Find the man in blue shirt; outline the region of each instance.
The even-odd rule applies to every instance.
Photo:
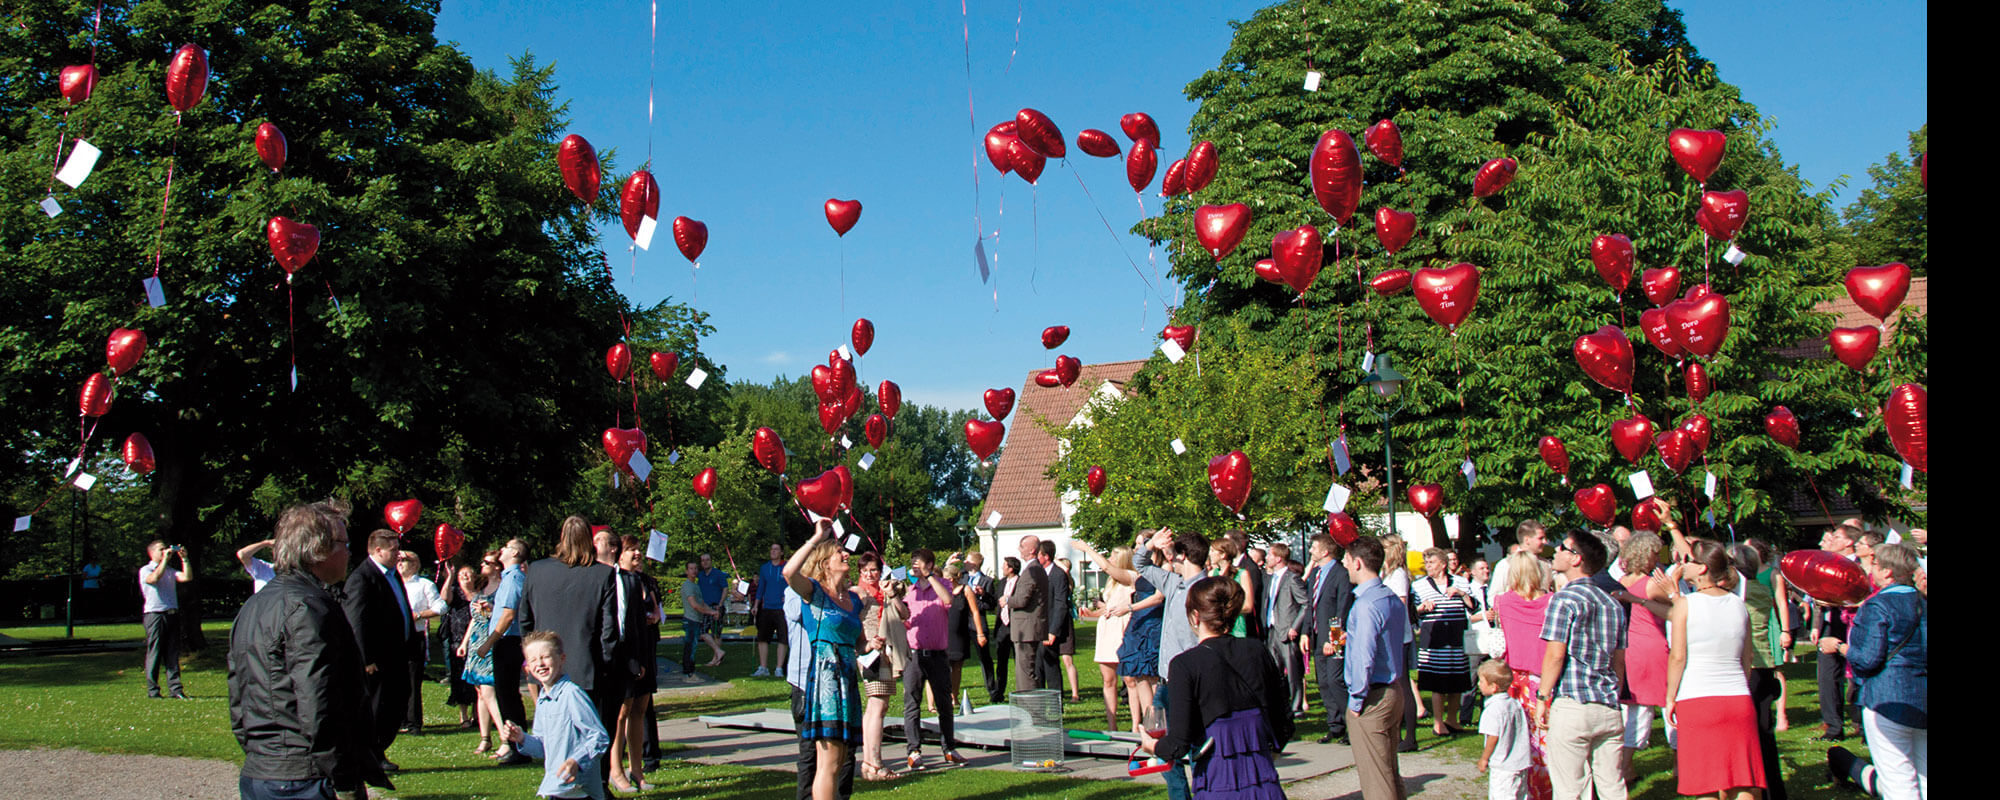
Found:
[[[785,626],[783,612],[786,583],[782,575],[786,553],[780,544],[772,543],[769,548],[769,560],[761,565],[752,592],[752,609],[757,629],[756,647],[758,666],[751,677],[763,677],[772,675],[769,665],[770,648],[775,645],[777,652],[777,676],[783,677],[786,673],[788,646],[783,636]]]
[[[1406,671],[1403,637],[1410,627],[1407,605],[1380,580],[1385,554],[1381,541],[1373,537],[1362,537],[1350,545],[1342,561],[1351,582],[1356,586],[1346,622],[1346,655],[1344,661],[1348,731],[1364,800],[1403,800],[1407,795],[1399,772],[1398,739],[1405,701],[1400,678]]]
[[[705,665],[712,668],[720,663],[722,651],[720,637],[726,609],[724,598],[726,594],[742,597],[729,589],[729,576],[713,566],[711,555],[704,553],[699,556],[700,568],[697,579],[703,601],[712,611],[712,618],[703,637],[719,654]]]
[[[525,583],[524,565],[528,559],[527,545],[523,540],[516,538],[508,541],[501,551],[500,558],[504,568],[494,599],[493,623],[488,638],[481,644],[478,655],[491,654],[494,670],[494,686],[502,719],[521,727],[528,723],[520,687],[523,668],[522,631],[519,614]],[[501,764],[522,764],[528,762],[528,758],[507,747],[501,757]]]

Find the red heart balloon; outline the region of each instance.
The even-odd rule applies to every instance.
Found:
[[[964,434],[968,446],[981,461],[990,458],[999,447],[1005,435],[1005,426],[1002,422],[970,419],[964,423]]]
[[[1685,430],[1674,428],[1655,437],[1654,444],[1661,457],[1663,464],[1676,475],[1683,473],[1695,454],[1696,449],[1693,437]]]
[[[93,373],[82,386],[79,395],[79,407],[81,415],[85,417],[100,417],[107,413],[112,399],[112,389],[110,381],[101,373]]]
[[[870,415],[864,422],[864,435],[871,447],[879,449],[887,437],[888,419],[878,412]]]
[[[687,260],[694,263],[704,251],[709,237],[708,230],[705,224],[685,216],[677,216],[672,223],[672,234],[677,247]]]
[[[1044,328],[1041,337],[1041,342],[1045,349],[1054,349],[1065,343],[1071,330],[1066,326],[1057,325]]]
[[[840,503],[842,489],[839,477],[828,470],[813,478],[798,481],[794,488],[794,494],[800,506],[824,519],[836,516]]]
[[[1375,232],[1379,242],[1389,254],[1393,255],[1409,243],[1415,232],[1416,216],[1412,213],[1399,211],[1386,207],[1378,208],[1375,217]]]
[[[1610,426],[1610,433],[1615,449],[1628,460],[1637,464],[1653,442],[1654,432],[1652,423],[1643,415],[1635,413],[1632,417],[1624,420],[1613,421]]]
[[[649,355],[649,364],[652,371],[660,381],[670,380],[677,369],[679,358],[678,354],[673,352],[655,352]]]
[[[1101,466],[1093,466],[1088,469],[1085,478],[1085,483],[1090,495],[1094,497],[1100,496],[1106,487],[1107,473]]]
[[[169,61],[166,75],[165,88],[170,106],[178,112],[186,112],[199,103],[205,93],[210,74],[206,51],[193,44],[184,44]]]
[[[1150,116],[1143,112],[1133,112],[1122,116],[1120,122],[1121,129],[1129,139],[1135,142],[1143,140],[1148,141],[1156,148],[1160,141],[1160,133],[1156,124]]]
[[[1700,183],[1705,183],[1717,168],[1724,154],[1726,138],[1721,132],[1713,130],[1698,131],[1685,128],[1676,128],[1668,134],[1667,143],[1672,158],[1683,170]]]
[[[1514,159],[1502,157],[1490,160],[1477,171],[1473,186],[1473,195],[1478,198],[1485,198],[1493,195],[1504,189],[1516,176],[1518,165]]]
[[[1905,462],[1918,471],[1927,472],[1927,390],[1918,384],[1902,384],[1892,390],[1885,404],[1883,413],[1884,423],[1893,444]]]
[[[781,475],[786,472],[787,460],[786,449],[779,436],[774,430],[768,427],[761,427],[754,431],[752,445],[753,455],[760,465],[773,474]]]
[[[647,441],[644,433],[639,428],[606,428],[601,437],[602,445],[617,469],[628,474],[632,472],[629,462],[635,452],[644,453],[647,448]]]
[[[1362,183],[1362,172],[1358,153],[1349,134],[1340,130],[1328,130],[1320,137],[1314,148],[1309,165],[1311,185],[1317,202],[1335,221],[1337,226],[1346,224],[1359,205]]]
[[[1163,179],[1161,197],[1169,197],[1184,193],[1185,188],[1186,159],[1177,159],[1169,165]]]
[[[286,138],[277,126],[266,121],[259,126],[254,136],[254,147],[260,158],[273,172],[280,171],[287,160],[288,146]]]
[[[1852,300],[1863,310],[1873,316],[1884,321],[1900,307],[1907,294],[1911,278],[1910,270],[1904,263],[1892,263],[1874,267],[1856,267],[1848,272],[1845,279],[1845,285]]]
[[[1233,513],[1239,514],[1250,493],[1253,475],[1249,458],[1239,449],[1220,455],[1209,460],[1207,467],[1208,480],[1212,491],[1218,500]]]
[[[391,502],[385,505],[383,513],[384,522],[398,534],[406,534],[415,526],[425,508],[421,501],[414,499]]]
[[[1765,431],[1770,438],[1788,448],[1797,450],[1800,440],[1800,429],[1795,415],[1783,406],[1776,406],[1764,419]]]
[[[1697,405],[1701,403],[1709,396],[1711,387],[1705,368],[1700,362],[1689,361],[1685,370],[1685,379],[1687,386],[1687,393],[1691,402]]]
[[[106,359],[114,375],[128,375],[141,359],[148,345],[148,339],[143,332],[131,329],[117,328],[108,337],[106,348]]]
[[[1121,149],[1112,136],[1104,131],[1093,129],[1084,129],[1077,136],[1077,147],[1088,155],[1105,158],[1121,156]]]
[[[1706,283],[1690,286],[1683,295],[1681,299],[1689,301],[1693,301],[1701,299],[1711,294],[1710,288]]]
[[[72,105],[86,101],[91,95],[98,77],[94,66],[86,64],[66,67],[59,73],[59,89],[62,96]]]
[[[643,219],[651,218],[657,221],[659,214],[660,195],[657,183],[653,175],[648,170],[637,170],[629,177],[622,187],[619,210],[622,223],[629,236],[636,242]]]
[[[594,203],[600,192],[602,177],[601,165],[593,148],[588,141],[579,135],[571,134],[564,138],[558,145],[558,165],[564,182],[574,196],[587,205]]]
[[[1284,277],[1275,260],[1267,258],[1257,261],[1253,268],[1255,275],[1261,280],[1277,284],[1284,284]]]
[[[1152,180],[1157,170],[1158,163],[1156,150],[1151,140],[1141,139],[1134,142],[1126,157],[1126,176],[1129,184],[1136,193],[1141,193]]]
[[[872,346],[875,336],[875,331],[872,322],[865,318],[859,318],[854,323],[851,330],[851,341],[854,351],[857,355],[865,355]]]
[[[1408,487],[1407,496],[1412,507],[1424,516],[1429,517],[1436,515],[1441,508],[1442,496],[1442,489],[1437,483],[1428,484],[1414,484]]]
[[[1705,453],[1712,441],[1712,423],[1704,414],[1694,413],[1682,422],[1679,429],[1687,432],[1691,437],[1698,453]]]
[[[1080,376],[1081,360],[1065,355],[1058,355],[1054,370],[1062,386],[1066,388],[1072,385]]]
[[[1393,121],[1384,118],[1365,130],[1364,135],[1364,142],[1369,151],[1379,159],[1400,169],[1403,165],[1403,144],[1399,129]]]
[[[1610,486],[1602,483],[1576,491],[1573,496],[1576,507],[1583,516],[1594,524],[1601,527],[1610,525],[1616,516],[1616,501],[1614,493]]]
[[[464,539],[464,533],[449,523],[440,523],[434,530],[434,551],[438,560],[443,561],[448,560],[457,554],[461,550]]]
[[[1219,156],[1216,147],[1211,141],[1202,141],[1193,148],[1186,160],[1187,166],[1184,175],[1184,184],[1188,192],[1199,192],[1210,184],[1217,173]]]
[[[1232,252],[1241,242],[1248,230],[1252,217],[1251,209],[1246,205],[1239,203],[1224,206],[1204,205],[1197,209],[1194,216],[1196,238],[1217,262]]]
[[[1660,528],[1663,521],[1658,503],[1642,502],[1633,509],[1631,516],[1631,528],[1636,531],[1644,531],[1657,532]]]
[[[719,473],[715,468],[711,467],[703,470],[692,479],[692,488],[702,498],[712,500],[719,481]]]
[[[624,381],[629,375],[631,360],[631,351],[627,344],[620,342],[608,348],[604,360],[607,371],[617,381]]]
[[[823,402],[843,396],[835,393],[834,376],[834,369],[821,365],[814,365],[809,372],[809,379],[816,396]]]
[[[1615,292],[1622,295],[1631,282],[1635,251],[1629,238],[1622,233],[1597,236],[1590,246],[1590,256],[1599,275]]]
[[[1478,298],[1480,281],[1478,268],[1468,263],[1460,263],[1445,269],[1428,268],[1419,270],[1414,274],[1412,286],[1416,300],[1427,315],[1451,331],[1470,314]]]
[[[1745,222],[1749,208],[1747,192],[1740,190],[1725,192],[1705,192],[1701,199],[1701,206],[1697,213],[1696,220],[1701,229],[1712,238],[1725,241],[1733,239]]]
[[[1787,581],[1810,598],[1835,605],[1853,605],[1865,600],[1873,590],[1867,575],[1858,563],[1849,560],[1840,554],[1823,550],[1793,550],[1780,558],[1779,569]]]
[[[1358,526],[1352,518],[1344,512],[1328,512],[1326,525],[1328,535],[1334,540],[1336,544],[1344,548],[1350,546],[1361,537]]]
[[[1061,386],[1061,379],[1053,369],[1046,369],[1037,373],[1034,377],[1034,382],[1039,386],[1047,388],[1053,388]]]
[[[1539,454],[1546,465],[1557,474],[1566,477],[1570,468],[1570,462],[1565,443],[1560,439],[1554,436],[1544,436],[1539,441],[1538,446]]]
[[[1677,268],[1668,266],[1652,269],[1646,269],[1641,274],[1641,286],[1647,298],[1657,306],[1664,305],[1674,299],[1680,290],[1680,274]]]
[[[1605,325],[1594,333],[1578,337],[1573,344],[1573,353],[1580,368],[1596,382],[1614,391],[1630,394],[1632,387],[1634,359],[1631,345],[1623,331],[1615,326]]]
[[[884,380],[878,386],[877,396],[878,406],[883,414],[891,420],[893,420],[900,408],[901,400],[900,387],[892,381]]]
[[[1881,329],[1872,326],[1834,328],[1829,335],[1830,349],[1837,360],[1856,371],[1864,371],[1877,352],[1880,344]]]
[[[1196,327],[1191,325],[1181,326],[1168,325],[1161,330],[1162,339],[1172,340],[1185,351],[1190,351],[1196,340]]]
[[[1673,334],[1671,325],[1663,308],[1645,309],[1640,316],[1641,327],[1646,340],[1668,357],[1678,359],[1684,354],[1684,350]]]
[[[866,407],[866,402],[861,388],[856,384],[850,388],[849,392],[842,402],[843,413],[842,418],[843,422]]]
[[[828,223],[840,238],[857,224],[863,205],[857,200],[842,200],[829,198],[824,205],[824,212]]]
[[[838,487],[840,492],[839,509],[846,510],[851,510],[854,490],[854,479],[848,467],[843,464],[833,468],[829,473],[838,479]]]
[[[1385,297],[1395,296],[1410,287],[1414,276],[1410,271],[1403,269],[1391,269],[1378,274],[1370,279],[1369,283],[1372,289],[1379,295]]]
[[[1712,357],[1718,352],[1727,338],[1729,331],[1729,304],[1722,294],[1710,293],[1697,300],[1678,300],[1667,305],[1664,310],[1674,337],[1684,350],[1703,357]]]
[[[1004,175],[1012,170],[1008,147],[1016,138],[1017,124],[1010,120],[994,125],[984,137],[984,145],[987,156],[994,168]]]
[[[986,389],[983,396],[985,406],[991,416],[997,420],[1003,420],[1010,414],[1014,407],[1016,396],[1015,391],[1011,388]]]
[[[1296,292],[1303,295],[1321,270],[1324,254],[1319,232],[1314,226],[1308,224],[1291,231],[1283,231],[1273,237],[1271,248],[1272,256],[1282,281]]]
[[[126,437],[121,449],[122,460],[133,471],[142,474],[148,474],[155,469],[155,455],[149,440],[143,433],[135,432]]]
[[[267,225],[267,239],[274,258],[288,274],[294,273],[312,260],[320,243],[320,235],[315,226],[308,224],[295,222],[283,216],[273,217]]]
[[[1016,121],[1017,125],[1016,134],[1019,139],[1039,154],[1051,158],[1062,158],[1066,156],[1066,147],[1063,134],[1051,119],[1040,111],[1030,108],[1024,108],[1017,112]],[[1020,166],[1016,163],[1017,172]]]
[[[823,430],[830,436],[834,435],[845,421],[848,415],[848,410],[845,406],[845,398],[832,401],[822,401],[818,406],[818,417]]]
[[[1009,162],[1015,173],[1024,180],[1032,185],[1036,184],[1046,165],[1046,157],[1022,140],[1016,139],[1008,144]]]

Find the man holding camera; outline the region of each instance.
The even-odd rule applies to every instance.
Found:
[[[188,699],[181,682],[180,665],[181,634],[178,615],[177,585],[193,579],[191,566],[186,560],[184,548],[178,545],[170,547],[160,540],[153,540],[147,547],[149,562],[137,570],[143,599],[142,616],[146,638],[144,662],[149,698],[162,699],[158,678],[163,665],[168,677],[170,698]],[[170,555],[178,558],[179,568],[166,565]]]

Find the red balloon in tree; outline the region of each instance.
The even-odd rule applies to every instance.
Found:
[[[112,390],[110,382],[102,373],[93,373],[82,386],[79,395],[79,407],[82,417],[100,417],[107,413],[112,399]]]
[[[779,436],[774,430],[768,427],[760,427],[754,432],[752,446],[754,456],[760,465],[773,474],[785,474],[787,463],[786,449]]]
[[[1829,335],[1829,346],[1835,358],[1855,371],[1865,371],[1869,363],[1877,354],[1880,343],[1881,329],[1872,326],[1834,328]]]
[[[1767,435],[1772,439],[1788,448],[1797,450],[1800,440],[1800,429],[1795,415],[1784,406],[1776,406],[1764,419],[1764,425]]]
[[[1671,332],[1680,346],[1690,353],[1704,357],[1714,357],[1726,340],[1729,332],[1729,306],[1725,296],[1715,293],[1709,293],[1695,300],[1680,299],[1670,303],[1663,309]]]
[[[1378,208],[1375,217],[1375,230],[1378,241],[1389,254],[1393,255],[1409,243],[1415,234],[1416,218],[1413,213],[1399,211],[1386,207]]]
[[[424,509],[423,503],[415,499],[407,499],[386,504],[383,513],[384,522],[399,535],[408,533],[418,521]]]
[[[185,44],[172,57],[167,68],[165,88],[170,106],[178,112],[186,112],[199,103],[205,93],[210,74],[206,51],[193,44]]]
[[[1732,240],[1745,222],[1749,208],[1748,194],[1743,189],[1726,192],[1705,192],[1701,199],[1701,205],[1696,214],[1697,225],[1711,238],[1727,241]]]
[[[1676,128],[1668,134],[1667,143],[1671,155],[1684,171],[1700,183],[1704,184],[1717,168],[1724,154],[1726,138],[1721,132],[1713,130],[1700,131],[1684,128]]]
[[[1181,326],[1169,325],[1162,328],[1161,335],[1164,340],[1172,340],[1185,351],[1191,351],[1196,339],[1196,327],[1191,325]]]
[[[1687,393],[1691,403],[1699,405],[1709,396],[1711,388],[1705,368],[1700,362],[1690,361],[1685,368],[1685,379],[1687,386]]]
[[[1610,435],[1615,449],[1629,461],[1639,463],[1647,450],[1653,443],[1654,429],[1650,420],[1641,414],[1634,413],[1630,418],[1612,422],[1610,426]]]
[[[712,500],[719,481],[719,473],[715,468],[711,467],[703,470],[692,479],[692,487],[699,496],[705,499]]]
[[[595,202],[601,188],[602,176],[601,166],[594,149],[587,140],[579,135],[571,134],[564,138],[558,145],[558,164],[564,183],[574,196],[587,205]]]
[[[1560,439],[1554,436],[1543,436],[1538,443],[1538,451],[1545,464],[1553,471],[1564,478],[1564,482],[1571,466],[1565,443]]]
[[[622,382],[629,376],[631,357],[631,350],[627,344],[620,342],[607,349],[605,356],[605,367],[614,380]]]
[[[1514,159],[1505,157],[1489,160],[1476,173],[1473,188],[1473,195],[1478,198],[1489,197],[1504,189],[1516,176],[1518,165]]]
[[[259,126],[254,136],[254,147],[260,158],[274,173],[281,170],[288,157],[288,146],[286,138],[277,126],[266,121]]]
[[[858,221],[862,208],[860,201],[850,200],[828,199],[824,205],[825,216],[829,224],[839,237],[844,237],[845,233],[852,229]]]
[[[1351,516],[1343,512],[1329,512],[1327,516],[1327,534],[1334,539],[1336,544],[1344,548],[1350,546],[1361,537],[1359,528]]]
[[[320,242],[320,235],[315,226],[296,222],[282,216],[272,218],[267,225],[267,240],[275,260],[289,275],[308,264],[315,255]]]
[[[1641,274],[1641,285],[1646,297],[1656,305],[1664,305],[1674,299],[1678,295],[1680,288],[1680,274],[1677,268],[1669,266],[1644,270]]]
[[[602,446],[618,471],[634,475],[630,463],[634,454],[646,452],[647,442],[645,434],[639,428],[606,428],[601,437]]]
[[[1927,390],[1918,384],[1902,384],[1892,390],[1883,410],[1884,423],[1893,444],[1905,462],[1918,471],[1927,472]]]
[[[1194,217],[1196,238],[1205,250],[1209,251],[1216,262],[1228,255],[1240,244],[1248,230],[1252,216],[1250,208],[1244,204],[1238,203],[1224,206],[1204,205],[1197,208]]]
[[[1210,184],[1217,173],[1219,156],[1215,145],[1208,141],[1202,141],[1193,148],[1186,160],[1187,165],[1184,175],[1184,185],[1189,192],[1199,192]]]
[[[831,518],[838,512],[843,491],[840,477],[829,470],[811,478],[798,481],[794,488],[794,495],[800,506],[822,518]]]
[[[1645,309],[1640,316],[1640,325],[1646,339],[1665,355],[1671,358],[1679,359],[1684,355],[1685,351],[1673,334],[1673,327],[1664,309],[1660,308]]]
[[[900,387],[892,381],[884,380],[878,386],[877,396],[878,406],[883,414],[891,420],[893,420],[900,408],[901,400]]]
[[[1250,493],[1253,477],[1251,465],[1248,457],[1239,449],[1217,456],[1209,461],[1207,467],[1208,480],[1213,493],[1220,502],[1233,513],[1239,514]]]
[[[1576,507],[1583,516],[1596,525],[1601,527],[1610,525],[1616,516],[1616,501],[1614,493],[1610,486],[1602,483],[1576,491],[1573,497]]]
[[[1092,497],[1100,496],[1106,487],[1107,473],[1101,466],[1093,466],[1088,469],[1085,478],[1086,487]]]
[[[98,74],[94,66],[86,64],[66,67],[59,73],[59,89],[62,96],[72,105],[86,101],[94,89]]]
[[[622,224],[629,235],[636,243],[643,220],[649,218],[658,221],[660,197],[657,181],[648,170],[637,170],[629,177],[622,187],[619,211]]]
[[[1631,344],[1622,330],[1615,326],[1605,324],[1597,332],[1578,337],[1573,344],[1573,352],[1579,366],[1587,375],[1605,387],[1621,393],[1631,393],[1634,368],[1634,358]]]
[[[1324,255],[1324,250],[1318,230],[1310,225],[1303,225],[1294,230],[1283,231],[1274,236],[1271,246],[1272,258],[1282,281],[1296,292],[1303,295],[1320,272]]]
[[[1692,436],[1686,430],[1675,428],[1655,436],[1654,444],[1663,462],[1671,472],[1677,475],[1685,471],[1696,452],[1696,445]]]
[[[888,421],[886,417],[879,413],[870,415],[864,422],[864,436],[872,448],[880,448],[887,435]]]
[[[1391,269],[1378,274],[1369,280],[1369,286],[1379,295],[1385,297],[1394,296],[1409,288],[1413,279],[1413,274],[1405,269]]]
[[[1685,431],[1691,436],[1698,453],[1705,453],[1712,441],[1712,423],[1705,415],[1698,413],[1693,413],[1680,424],[1679,429]]]
[[[1622,233],[1597,236],[1590,246],[1590,256],[1599,275],[1616,293],[1621,294],[1627,289],[1632,279],[1632,271],[1635,258],[1635,251],[1629,238]]]
[[[1362,172],[1358,153],[1349,134],[1337,129],[1324,132],[1316,144],[1309,163],[1310,179],[1315,198],[1321,207],[1334,218],[1337,226],[1345,225],[1359,206],[1362,183]]]
[[[1414,274],[1412,284],[1414,296],[1425,313],[1452,332],[1470,314],[1478,298],[1480,284],[1479,271],[1473,264],[1460,263],[1451,267],[1441,269],[1431,268],[1421,269]]]
[[[135,432],[127,437],[122,446],[121,451],[122,460],[131,470],[140,474],[148,474],[155,469],[155,455],[149,440],[143,433]]]
[[[1185,187],[1186,159],[1177,159],[1169,165],[1163,179],[1161,197],[1169,197],[1184,193]]]
[[[1850,297],[1862,310],[1879,319],[1885,321],[1900,307],[1907,294],[1911,278],[1910,269],[1904,263],[1891,263],[1873,267],[1856,267],[1848,272],[1844,282]]]
[[[649,367],[659,380],[664,381],[670,380],[677,369],[679,358],[678,353],[662,351],[649,354]]]
[[[1410,485],[1407,490],[1407,496],[1413,509],[1427,517],[1435,516],[1441,509],[1442,497],[1442,489],[1438,484],[1432,483]]]
[[[1400,169],[1403,167],[1403,144],[1399,129],[1392,120],[1382,119],[1364,131],[1364,142],[1369,151],[1379,159]]]
[[[141,359],[148,345],[148,339],[143,332],[131,329],[117,328],[108,337],[106,348],[106,360],[114,375],[123,376],[129,374]]]

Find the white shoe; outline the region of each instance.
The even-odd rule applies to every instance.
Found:
[[[767,668],[760,666],[751,675],[751,677],[768,677],[771,673]]]
[[[774,676],[781,679],[785,677],[785,669],[782,667],[778,667],[773,673]]]

